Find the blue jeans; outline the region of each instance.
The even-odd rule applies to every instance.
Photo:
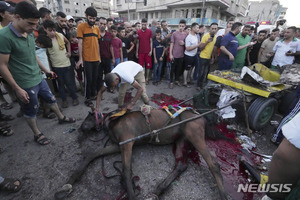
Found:
[[[127,56],[126,58],[123,58],[123,62],[128,61],[128,60]]]
[[[160,81],[160,80],[162,65],[163,64],[162,61],[158,61],[158,63],[156,64],[154,64],[153,73],[153,81],[156,82]]]
[[[200,64],[198,73],[197,86],[199,87],[203,87],[204,85],[207,81],[207,77],[210,67],[210,59],[208,59],[200,58],[199,61],[200,59]]]
[[[113,65],[111,66],[111,70],[112,70],[121,62],[121,58],[115,58],[115,65]]]
[[[172,63],[168,62],[166,64],[166,71],[165,78],[166,76],[166,81],[170,81],[170,76],[171,68],[171,64]]]
[[[39,84],[35,86],[30,88],[24,89],[28,94],[29,98],[29,102],[30,103],[26,104],[20,101],[20,104],[22,108],[24,113],[24,117],[29,118],[34,118],[36,115],[38,111],[39,107],[39,102],[38,97],[40,96],[45,102],[49,104],[53,104],[56,103],[56,100],[53,94],[52,94],[46,81],[43,79]]]
[[[196,58],[195,68],[193,76],[193,80],[196,81],[197,81],[199,75],[198,71],[199,73],[200,59],[199,53],[197,53]]]
[[[62,100],[65,101],[66,101],[67,97],[66,98],[65,85],[66,85],[68,89],[71,94],[72,100],[77,99],[77,96],[75,92],[75,86],[72,80],[72,75],[71,75],[73,68],[69,67],[63,67],[61,68],[53,67],[53,71],[57,74],[57,79],[59,90],[60,95]]]

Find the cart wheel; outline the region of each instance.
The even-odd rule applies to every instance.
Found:
[[[277,109],[277,100],[273,98],[268,98],[258,97],[250,106],[248,110],[249,124],[251,128],[255,130],[259,130],[263,128],[270,120],[273,115]]]

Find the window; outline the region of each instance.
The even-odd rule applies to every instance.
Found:
[[[201,16],[201,9],[192,9],[192,15],[191,13],[192,18],[200,18]]]
[[[84,4],[83,2],[83,6],[86,6],[85,2]]]
[[[65,9],[67,13],[70,13],[72,11],[68,8]]]
[[[69,4],[71,2],[68,0],[64,0],[65,5],[66,4]]]
[[[212,17],[210,18],[218,19],[218,11],[217,11],[213,9],[212,12]]]
[[[75,13],[79,13],[79,10],[77,9],[75,9]]]
[[[93,3],[91,3],[91,6],[93,6]]]
[[[121,5],[121,0],[117,0],[116,4],[119,5]]]
[[[131,0],[125,0],[125,3],[131,3],[133,1]]]

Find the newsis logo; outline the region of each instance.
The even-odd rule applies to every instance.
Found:
[[[292,184],[240,184],[239,183],[237,192],[241,192],[258,193],[278,193],[276,192],[285,193],[289,193],[291,190]]]

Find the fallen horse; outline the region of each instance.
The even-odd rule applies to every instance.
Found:
[[[127,192],[128,198],[131,200],[136,198],[132,181],[131,161],[133,145],[153,144],[160,145],[175,143],[176,147],[175,158],[176,156],[176,166],[169,176],[157,185],[150,195],[154,199],[158,199],[158,196],[163,193],[174,180],[178,176],[187,169],[187,155],[188,151],[184,148],[187,144],[193,146],[203,157],[216,181],[220,196],[220,199],[227,199],[227,195],[224,188],[223,181],[219,166],[214,160],[210,154],[205,142],[205,131],[207,127],[205,118],[201,117],[192,121],[187,122],[163,131],[160,134],[150,135],[134,142],[127,143],[121,146],[115,145],[106,147],[84,155],[84,159],[80,164],[78,168],[70,177],[66,184],[72,185],[76,181],[79,179],[87,166],[91,161],[99,157],[121,152],[123,168],[122,175],[122,181]],[[150,114],[145,117],[143,113],[139,111],[130,112],[120,117],[112,117],[112,114],[95,115],[94,113],[90,113],[83,122],[81,126],[82,131],[85,132],[97,127],[108,132],[110,139],[116,144],[138,136],[149,131],[159,129],[168,125],[174,124],[199,115],[191,110],[187,110],[178,115],[176,118],[171,118],[167,112],[161,109],[151,109]],[[69,193],[65,194],[61,191],[55,194],[56,199],[61,199]]]

